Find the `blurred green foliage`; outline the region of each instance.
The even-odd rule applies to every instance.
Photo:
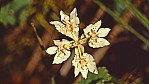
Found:
[[[87,79],[82,78],[82,80],[77,82],[77,84],[95,84],[93,83],[97,84],[95,83],[102,84],[103,84],[107,82],[110,82],[111,78],[112,78],[110,74],[109,74],[107,69],[104,67],[99,67],[98,70],[98,74],[94,74],[90,72],[89,73]]]
[[[27,16],[27,9],[30,5],[30,3],[31,5],[30,0],[23,0],[25,1],[19,0],[13,0],[13,1],[2,7],[0,11],[0,22],[4,24],[5,26],[9,25],[13,25],[11,26],[22,23],[23,22],[28,18],[26,18]]]
[[[148,31],[149,29],[149,21],[145,15],[144,15],[135,7],[134,6],[131,2],[131,0],[114,0],[115,6],[115,13],[121,16],[126,9],[127,9],[132,12],[130,13],[134,13],[133,14],[140,22],[141,23],[147,28]]]
[[[101,2],[97,0],[94,0],[95,3],[99,6],[110,15],[112,16],[114,20],[115,20],[121,24],[122,24],[123,28],[127,29],[129,31],[134,34],[134,35],[148,46],[149,46],[149,40],[143,36],[143,35],[138,32],[133,28],[126,22],[121,18],[122,17],[118,15],[120,14],[115,13],[110,9],[107,7]],[[145,16],[138,11],[130,2],[126,2],[130,4],[128,5],[130,5],[134,8],[136,9],[132,9],[130,8],[132,7],[128,8],[128,6],[126,6],[128,9],[131,9],[131,12],[132,12],[138,16],[141,16],[138,18],[142,18],[140,17],[145,18],[145,20],[143,19],[139,19],[139,21],[143,23],[148,24],[149,22],[148,20],[146,20]],[[139,14],[135,12],[137,11],[134,10],[136,10],[140,13]],[[149,28],[147,27],[146,27],[147,29]],[[126,5],[128,4],[123,4]],[[144,26],[146,26],[145,24]]]
[[[114,8],[115,9],[114,12],[119,16],[121,16],[126,8],[123,4],[122,6],[123,3],[122,0],[114,0],[114,5],[115,3]]]
[[[121,0],[122,2],[123,4],[124,2],[124,5],[127,9],[133,13],[133,14],[140,22],[141,23],[145,26],[148,31],[149,31],[149,21],[145,15],[141,13],[138,9],[134,7],[134,5],[130,2],[126,0],[127,1],[123,1]]]

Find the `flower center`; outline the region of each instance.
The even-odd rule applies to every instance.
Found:
[[[71,24],[73,23],[69,23],[65,25],[66,31],[67,32],[72,32],[74,29],[73,25]]]
[[[58,46],[58,51],[62,53],[66,53],[65,52],[67,48],[67,46],[68,45],[65,44],[61,45],[59,48]]]
[[[81,68],[86,67],[87,67],[87,63],[88,65],[86,58],[82,57],[78,57],[80,58],[76,59],[79,64],[81,67]]]

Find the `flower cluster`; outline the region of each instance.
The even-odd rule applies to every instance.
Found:
[[[73,60],[72,61],[72,65],[73,65],[75,69],[74,70],[75,78],[80,72],[82,75],[82,77],[86,79],[87,77],[88,71],[89,71],[95,74],[98,74],[97,68],[93,56],[89,54],[84,52],[84,49],[83,44],[84,44],[88,41],[89,46],[93,48],[98,48],[106,46],[110,44],[104,37],[107,36],[110,30],[109,28],[100,28],[101,24],[101,21],[96,22],[95,24],[91,24],[84,28],[84,35],[83,33],[79,39],[79,24],[80,22],[78,17],[77,16],[77,11],[75,7],[72,12],[71,11],[70,16],[66,15],[63,11],[60,11],[61,21],[62,22],[56,21],[51,21],[50,24],[54,25],[59,32],[73,39],[71,40],[73,41],[69,41],[65,39],[62,39],[62,41],[58,40],[54,40],[54,44],[57,46],[54,46],[47,48],[46,52],[51,55],[54,54],[56,54],[54,58],[53,64],[58,64],[62,63],[62,62],[67,60],[70,56],[71,52],[70,51],[71,48],[75,48],[75,55]]]

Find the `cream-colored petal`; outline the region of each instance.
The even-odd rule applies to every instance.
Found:
[[[64,34],[67,34],[65,35],[73,39],[75,38],[73,34],[71,33],[73,32],[68,31]],[[76,36],[76,35],[75,34],[75,36]]]
[[[76,60],[76,56],[75,56],[73,61],[72,62],[72,66],[74,66],[74,71],[75,77],[78,76],[79,72],[80,72],[81,68],[77,61]]]
[[[53,64],[58,64],[62,63],[62,62],[67,60],[69,57],[71,53],[71,52],[66,50],[64,53],[60,52],[57,52],[57,53],[54,58]]]
[[[60,46],[61,45],[65,45],[63,44],[69,45],[70,43],[71,42],[66,39],[62,39],[62,41],[58,40],[53,40],[55,45]]]
[[[58,31],[62,31],[62,29],[63,29],[65,25],[58,21],[51,21],[50,24],[54,25]]]
[[[72,66],[74,66],[74,70],[75,78],[79,73],[81,68],[78,62],[77,57],[75,54],[73,61],[72,62]],[[76,49],[75,48],[75,50],[76,50]]]
[[[51,55],[56,53],[57,49],[57,48],[58,47],[55,46],[47,48],[46,52]]]
[[[88,67],[89,71],[95,74],[98,74],[98,69],[97,71],[96,63],[94,62],[90,62],[90,64],[88,64]]]
[[[78,13],[77,15],[77,9],[75,7],[72,12],[70,14],[70,21],[72,25],[73,29],[74,28],[73,32],[76,38],[73,39],[77,40],[78,38],[79,33],[79,29],[78,25],[80,22],[78,16],[77,18]]]
[[[60,40],[53,40],[55,45],[59,46],[63,44],[61,42]]]
[[[60,12],[61,20],[63,23],[67,23],[69,20],[69,16],[67,15],[61,10]]]
[[[98,72],[97,68],[95,64],[89,64],[88,67],[89,71],[95,74],[98,74]]]
[[[97,31],[101,25],[101,20],[95,23],[96,24],[91,24],[89,25],[84,29],[83,30],[86,37],[90,37],[90,33],[92,36],[93,31],[95,33],[97,33]]]
[[[102,38],[98,38],[97,41],[99,44],[100,42],[100,47],[104,47],[105,46],[110,45],[109,41],[105,40],[107,39]]]
[[[90,38],[88,43],[90,47],[95,48],[100,48],[98,46],[99,44],[95,41],[91,39]]]
[[[91,39],[89,41],[89,46],[95,48],[103,47],[109,45],[110,44],[106,39],[102,38],[97,38],[97,41],[95,41]]]
[[[78,13],[77,15],[77,9],[75,7],[72,12],[70,14],[70,21],[75,23],[75,25],[79,24],[80,22],[78,16],[77,18]]]
[[[72,39],[77,40],[78,40],[79,34],[79,27],[76,25],[74,25],[74,31],[73,32],[75,36],[76,37]]]
[[[62,43],[65,44],[69,45],[70,43],[71,42],[66,39],[62,39]]]
[[[81,69],[81,71],[82,77],[86,79],[88,74],[88,70],[87,67],[81,67],[84,69]]]
[[[73,67],[75,67],[74,71],[75,77],[78,76],[78,75],[80,71],[81,68],[78,64]]]
[[[98,36],[100,37],[104,37],[108,35],[108,34],[111,29],[107,28],[100,28],[98,31]]]
[[[59,32],[67,36],[66,34],[67,34],[66,30],[65,25],[58,21],[51,21],[50,24],[54,25]]]
[[[89,25],[84,29],[83,30],[86,37],[90,37],[89,34],[91,31],[93,27],[93,25],[91,24]]]
[[[84,53],[84,56],[87,56],[88,65],[87,66],[90,72],[95,73],[93,74],[98,74],[98,72],[95,61],[94,60],[93,56],[87,53]]]
[[[56,55],[55,56],[52,64],[59,64],[63,62],[60,57],[61,56],[63,56],[63,54],[56,53]]]
[[[69,29],[66,27],[67,26],[58,21],[51,21],[50,24],[53,24],[56,28],[58,31],[59,32],[73,39],[74,38],[71,32],[67,30]]]
[[[93,27],[92,30],[97,32],[98,28],[99,29],[101,25],[101,21],[102,20],[98,21],[94,24],[93,23]]]

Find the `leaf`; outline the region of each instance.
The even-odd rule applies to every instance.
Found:
[[[76,83],[78,84],[90,84],[100,82],[102,82],[102,83],[106,81],[110,81],[112,77],[111,76],[108,72],[108,70],[104,67],[99,67],[98,70],[99,73],[98,74],[94,74],[90,72],[89,71],[88,78],[87,79],[83,79],[80,81]],[[99,83],[99,84],[100,84],[101,83]]]
[[[1,8],[0,13],[0,22],[2,22],[5,26],[10,25],[14,25],[18,23],[20,24],[21,23],[25,20],[26,20],[27,16],[27,14],[23,12],[27,12],[26,11],[30,4],[30,0],[20,1],[22,0],[14,0],[5,6]]]
[[[121,1],[123,0],[114,0],[114,8],[115,8],[114,12],[118,14],[120,17],[122,15],[126,8],[124,5],[125,4]]]

